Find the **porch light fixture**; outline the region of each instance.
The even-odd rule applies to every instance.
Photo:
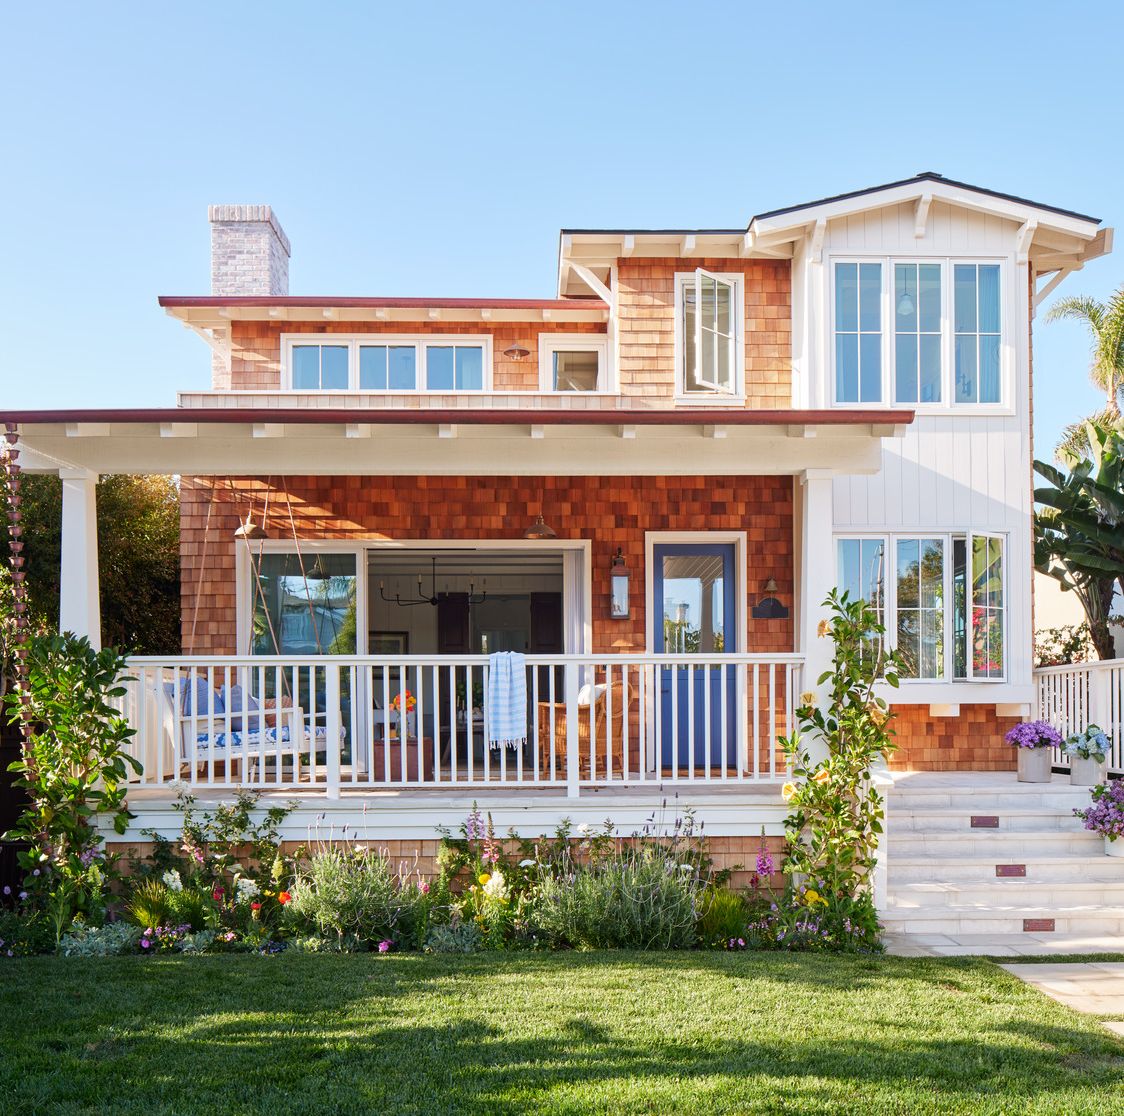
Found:
[[[622,551],[619,546],[612,562],[611,573],[611,585],[610,612],[611,618],[616,619],[628,618],[630,614],[630,572],[623,557]]]
[[[789,609],[781,604],[777,598],[778,586],[774,577],[770,576],[766,581],[763,588],[765,594],[759,602],[753,606],[751,612],[754,619],[784,619],[789,617]]]
[[[524,347],[520,342],[516,341],[503,351],[502,355],[506,358],[513,361],[519,361],[524,359],[530,355],[530,350]]]
[[[255,522],[251,514],[247,514],[246,518],[234,532],[234,538],[249,541],[265,540],[269,537],[264,527]]]
[[[524,531],[523,538],[530,540],[546,540],[557,539],[557,534],[553,529],[545,523],[544,517],[540,514],[536,518],[533,524]]]
[[[405,607],[420,605],[429,605],[435,607],[439,604],[439,598],[436,587],[436,571],[437,559],[432,557],[431,590],[430,596],[423,593],[423,580],[422,575],[418,574],[417,583],[417,596],[404,599],[397,593],[392,596],[387,595],[384,581],[379,581],[379,592],[383,601]],[[487,599],[486,578],[482,581],[482,590],[478,595],[475,591],[475,582],[470,580],[467,598],[467,604],[474,605],[482,603]]]

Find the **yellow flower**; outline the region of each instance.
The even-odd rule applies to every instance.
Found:
[[[782,788],[782,797],[785,802],[789,802],[795,794],[797,789],[794,783],[785,783]]]
[[[810,706],[814,704],[816,699],[816,694],[812,691],[804,691],[800,696],[800,704],[803,706]]]
[[[830,778],[830,772],[826,769],[821,769],[813,778],[813,782],[820,784],[827,782]]]
[[[811,907],[817,904],[826,905],[826,901],[820,896],[818,892],[810,888],[805,891],[804,897],[806,904]]]
[[[817,636],[820,638],[824,638],[831,635],[831,627],[829,621],[825,619],[821,619],[817,627]]]
[[[486,885],[489,881],[491,877],[489,873],[482,873],[478,878],[478,882],[481,886]]]

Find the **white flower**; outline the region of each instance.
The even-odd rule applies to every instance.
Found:
[[[525,868],[527,867],[534,866],[537,862],[532,859],[525,859],[519,862],[519,867]]]
[[[261,893],[258,885],[254,880],[244,877],[240,877],[236,884],[236,896],[237,900],[243,902],[255,898]]]
[[[483,887],[483,891],[486,896],[493,899],[504,900],[508,898],[508,893],[503,875],[499,870],[495,870],[490,876],[488,880]]]
[[[586,823],[582,823],[577,828],[578,833],[583,836],[589,836],[593,831],[591,826]]]
[[[162,880],[169,891],[176,892],[181,892],[183,889],[183,884],[178,870],[173,869],[163,873]]]

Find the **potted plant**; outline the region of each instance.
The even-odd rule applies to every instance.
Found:
[[[1047,722],[1038,720],[1017,725],[1006,734],[1006,741],[1018,748],[1018,781],[1041,783],[1050,781],[1052,776],[1052,750],[1063,746],[1061,734]]]
[[[1106,855],[1124,857],[1124,840],[1116,840],[1124,835],[1124,781],[1116,780],[1096,785],[1092,791],[1092,804],[1084,810],[1076,809],[1073,813],[1083,820],[1085,829],[1099,833],[1104,837]]]
[[[1090,724],[1084,731],[1070,736],[1065,743],[1065,754],[1070,758],[1070,780],[1072,785],[1083,786],[1093,786],[1101,782],[1104,773],[1103,766],[1110,745],[1107,737],[1103,730],[1095,724]]]

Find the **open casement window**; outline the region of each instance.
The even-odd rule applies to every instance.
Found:
[[[1003,540],[1001,536],[978,533],[953,538],[953,611],[954,677],[959,680],[992,681],[1003,680],[1005,676],[1004,633],[1005,609],[1005,589]]]
[[[736,284],[700,268],[683,285],[684,387],[687,392],[711,392],[733,394],[737,391],[736,354],[738,306]]]

